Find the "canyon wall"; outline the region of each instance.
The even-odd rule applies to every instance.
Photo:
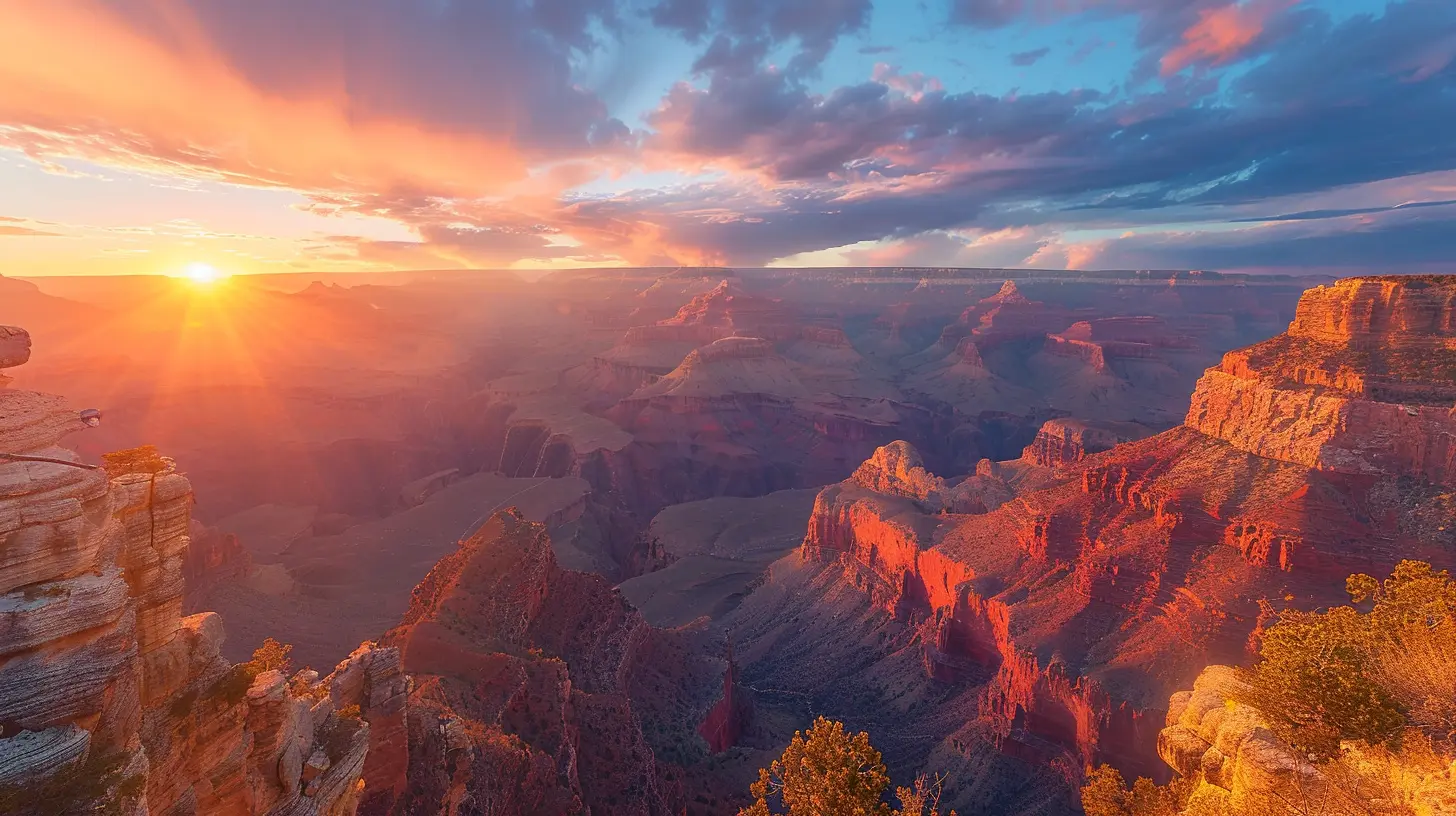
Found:
[[[983,756],[981,744],[1030,768],[1058,768],[1070,791],[1087,765],[1109,762],[1126,773],[1163,779],[1169,771],[1153,749],[1169,694],[1192,683],[1207,663],[1247,661],[1250,639],[1283,608],[1310,609],[1341,602],[1346,575],[1387,571],[1402,557],[1450,566],[1451,555],[1420,519],[1443,517],[1456,433],[1450,404],[1388,402],[1376,391],[1340,385],[1384,377],[1408,394],[1436,394],[1456,385],[1456,367],[1446,369],[1442,350],[1456,345],[1450,317],[1456,278],[1410,280],[1358,279],[1311,291],[1287,334],[1227,356],[1200,380],[1185,425],[1152,437],[1070,421],[1049,422],[1019,463],[1048,476],[1034,484],[1001,478],[1011,495],[989,509],[953,508],[946,498],[971,480],[955,485],[930,473],[900,444],[878,450],[854,477],[820,492],[801,551],[804,560],[838,570],[871,606],[916,629],[925,673],[946,687],[975,694],[970,737],[947,726],[926,736],[953,741],[940,761]],[[898,659],[871,647],[864,660],[877,667]],[[1426,363],[1401,355],[1418,348]]]
[[[1090,455],[1112,449],[1119,444],[1150,436],[1151,428],[1133,423],[1085,421],[1066,418],[1047,421],[1041,426],[1032,444],[1025,448],[1022,455],[1023,460],[1036,465],[1053,468],[1080,462]]]
[[[323,681],[312,671],[288,677],[274,667],[230,664],[219,655],[224,627],[213,612],[182,617],[184,574],[188,568],[191,487],[167,459],[149,472],[112,473],[82,462],[59,441],[87,424],[58,397],[0,387],[0,455],[0,516],[0,799],[8,813],[38,808],[38,796],[82,810],[109,805],[123,813],[332,814],[353,812],[370,735],[370,724],[345,710],[362,701],[343,681],[370,653],[358,653]],[[14,349],[24,332],[6,328],[1,333]],[[24,355],[8,353],[5,365],[24,361]],[[380,682],[397,686],[404,681],[397,673]]]
[[[1192,398],[1185,424],[1253,454],[1339,473],[1374,475],[1411,474],[1445,485],[1456,483],[1456,414],[1451,404],[1456,397],[1456,332],[1451,317],[1456,295],[1456,278],[1361,278],[1313,289],[1304,296],[1287,334],[1246,349],[1233,351],[1201,380]]]

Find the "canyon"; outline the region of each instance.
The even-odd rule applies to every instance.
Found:
[[[1183,426],[1111,447],[1116,437],[1055,421],[1018,461],[978,469],[975,479],[1000,478],[998,502],[979,505],[954,499],[972,480],[954,484],[925,471],[915,450],[901,443],[877,452],[852,478],[819,493],[799,557],[776,564],[768,582],[725,620],[742,646],[744,681],[803,695],[820,711],[876,733],[917,732],[915,741],[885,743],[887,756],[903,750],[905,766],[942,768],[957,780],[956,805],[1002,812],[1041,812],[1055,783],[1028,786],[1028,780],[1058,774],[1074,782],[1084,768],[1107,762],[1127,774],[1166,780],[1169,770],[1155,752],[1171,693],[1191,686],[1208,663],[1248,663],[1250,643],[1284,609],[1315,609],[1344,601],[1344,577],[1356,571],[1383,575],[1402,557],[1451,566],[1448,403],[1413,401],[1413,395],[1438,395],[1454,381],[1439,361],[1456,340],[1448,315],[1456,296],[1456,279],[1347,279],[1306,293],[1286,335],[1229,353],[1200,379]],[[835,630],[856,644],[840,654],[808,645]],[[1434,364],[1402,365],[1402,349],[1420,348]],[[1372,379],[1387,383],[1383,391],[1359,385]],[[1301,350],[1296,360],[1268,348]]]
[[[248,282],[205,295],[123,283],[86,303],[7,278],[0,320],[39,325],[34,361],[27,331],[0,328],[0,449],[4,507],[0,681],[0,750],[19,770],[0,784],[126,755],[130,765],[105,777],[154,812],[435,813],[473,805],[503,813],[736,813],[758,769],[816,714],[870,733],[898,782],[927,770],[947,773],[946,802],[968,813],[1072,813],[1081,776],[1098,763],[1161,781],[1187,769],[1160,738],[1209,664],[1246,665],[1259,632],[1284,611],[1339,602],[1348,573],[1382,574],[1403,557],[1451,566],[1456,378],[1456,278],[1375,276],[1335,282],[1193,273],[1045,273],[998,270],[680,270],[554,271],[531,283],[505,276],[421,272],[358,286]],[[87,464],[147,441],[171,458],[147,473],[104,472]],[[267,637],[293,646],[287,673],[248,659]],[[96,425],[43,390],[66,393],[103,414]],[[141,324],[123,306],[160,303]]]

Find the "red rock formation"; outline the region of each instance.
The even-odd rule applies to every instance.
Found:
[[[189,531],[190,544],[185,552],[181,569],[186,589],[184,606],[195,609],[194,602],[203,595],[208,588],[220,582],[245,577],[251,572],[252,564],[251,556],[235,535],[207,527],[194,519],[191,523]]]
[[[1219,367],[1208,372],[1193,395],[1186,424],[1243,450],[1317,469],[1352,474],[1413,474],[1444,484],[1456,484],[1456,417],[1449,405],[1456,396],[1456,332],[1449,317],[1456,294],[1456,278],[1372,278],[1350,280],[1312,290],[1302,301],[1289,333],[1249,348],[1228,353]]]
[[[1014,340],[1039,339],[1045,335],[1063,330],[1072,322],[1071,315],[1061,308],[1028,299],[1022,294],[1014,281],[1007,280],[998,292],[964,311],[960,319],[962,323],[972,327],[972,333],[984,343],[999,343]]]
[[[724,280],[710,292],[698,296],[682,307],[675,316],[663,322],[668,325],[715,327],[721,331],[720,337],[736,335],[759,337],[775,342],[796,336],[799,332],[794,315],[777,300],[745,293],[734,281]]]
[[[844,477],[880,444],[899,436],[919,438],[924,412],[884,399],[814,393],[799,377],[795,365],[776,352],[772,344],[762,338],[728,337],[689,353],[672,372],[619,402],[606,413],[634,440],[619,451],[606,452],[581,466],[581,472],[599,491],[614,491],[640,516],[649,516],[669,504],[721,495],[752,496],[783,489],[823,484]]]
[[[722,663],[707,656],[693,632],[653,630],[602,578],[558,568],[544,526],[527,522],[515,511],[502,511],[438,565],[415,590],[410,610],[384,642],[397,646],[415,686],[408,703],[408,757],[402,778],[395,763],[378,779],[366,775],[365,813],[436,812],[465,797],[492,804],[501,815],[572,812],[651,814],[678,813],[686,803],[680,768],[658,756],[669,747],[679,763],[707,756],[709,744],[682,741],[713,718],[714,750],[722,750],[742,724],[729,715],[739,709],[731,700],[725,709],[713,699],[722,682]]]
[[[1390,276],[1346,279],[1330,287],[1320,286],[1307,292],[1301,299],[1288,333],[1292,336],[1348,345],[1353,348],[1388,347],[1394,346],[1451,349],[1451,338],[1456,337],[1456,290],[1449,276],[1418,277]]]
[[[697,730],[712,752],[718,753],[728,750],[737,744],[742,735],[746,716],[744,710],[749,701],[738,694],[738,678],[730,641],[726,657],[727,665],[723,678],[722,696],[704,718]]]
[[[1062,770],[1071,783],[1088,763],[1111,762],[1126,773],[1159,777],[1168,773],[1151,749],[1168,693],[1191,682],[1207,663],[1246,661],[1249,636],[1273,609],[1319,607],[1344,600],[1344,577],[1353,572],[1380,573],[1401,558],[1431,559],[1446,567],[1452,558],[1419,519],[1442,510],[1440,482],[1450,478],[1449,406],[1391,404],[1361,393],[1287,376],[1305,365],[1270,351],[1315,348],[1319,358],[1400,375],[1399,385],[1430,390],[1456,384],[1456,377],[1440,366],[1400,367],[1402,348],[1445,349],[1452,279],[1349,281],[1312,293],[1289,335],[1230,355],[1201,381],[1185,426],[1086,457],[1089,425],[1051,422],[1026,457],[1063,466],[1051,487],[1028,488],[992,511],[974,515],[932,515],[941,481],[901,456],[876,455],[862,478],[824,489],[817,500],[803,547],[804,558],[836,567],[874,606],[919,627],[924,669],[932,678],[975,692],[973,728],[921,734],[932,739],[955,737],[955,755],[985,759],[977,745],[994,745],[1004,758]],[[872,672],[897,658],[866,643]],[[742,616],[768,616],[747,600]]]
[[[968,337],[960,339],[955,347],[955,354],[964,363],[977,368],[984,368],[984,363],[980,354],[979,347],[973,338]]]
[[[1090,455],[1111,449],[1119,444],[1143,438],[1151,434],[1151,429],[1132,423],[1096,422],[1066,418],[1050,420],[1043,424],[1034,441],[1023,452],[1023,460],[1042,467],[1058,467],[1079,462]]]
[[[917,451],[902,441],[880,449],[846,482],[827,488],[818,496],[802,548],[806,559],[842,562],[848,578],[869,594],[875,604],[894,613],[911,617],[950,605],[955,587],[975,574],[929,550],[929,537],[937,523],[931,514],[942,509],[949,498],[943,481],[924,470]]]
[[[1064,331],[1046,335],[1046,349],[1049,353],[1079,359],[1098,373],[1112,373],[1111,360],[1158,360],[1162,349],[1191,349],[1197,347],[1194,338],[1173,333],[1162,318],[1148,316],[1104,318],[1076,323]]]

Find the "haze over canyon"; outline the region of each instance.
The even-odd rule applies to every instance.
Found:
[[[5,328],[6,605],[0,687],[6,784],[48,775],[130,812],[270,812],[737,813],[758,770],[817,715],[869,732],[894,779],[940,773],[943,805],[971,813],[1074,813],[1084,775],[1102,765],[1160,782],[1189,771],[1172,747],[1170,701],[1212,665],[1249,665],[1264,631],[1290,613],[1340,605],[1348,574],[1388,575],[1402,560],[1449,567],[1453,550],[1455,278],[1374,276],[1335,281],[1198,272],[1054,273],[999,270],[771,270],[687,268],[556,272],[533,282],[483,272],[422,273],[353,286],[241,278],[201,286],[168,279],[120,279],[85,301],[45,293],[45,284],[4,278],[6,318],[33,328]]]

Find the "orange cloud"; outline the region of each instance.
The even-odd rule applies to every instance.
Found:
[[[1163,76],[1172,75],[1195,63],[1224,64],[1239,56],[1263,33],[1266,22],[1272,14],[1291,5],[1294,0],[1251,0],[1245,3],[1235,3],[1199,12],[1199,19],[1184,32],[1182,43],[1163,56],[1160,65]]]
[[[207,175],[241,182],[309,189],[353,190],[411,187],[445,195],[480,195],[525,176],[526,162],[510,138],[513,111],[500,110],[500,126],[488,135],[362,112],[342,76],[304,77],[286,93],[260,89],[224,58],[197,17],[181,3],[155,0],[148,7],[164,24],[146,33],[128,18],[89,0],[8,4],[0,30],[0,144],[22,149],[35,156],[71,155],[109,164]]]

